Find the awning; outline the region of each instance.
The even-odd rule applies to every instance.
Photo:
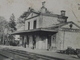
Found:
[[[52,33],[53,32],[57,32],[57,30],[53,29],[47,29],[40,28],[36,29],[26,30],[19,31],[16,31],[10,34],[15,35],[16,35],[19,34],[17,35],[22,34],[29,33],[42,32],[47,32]]]

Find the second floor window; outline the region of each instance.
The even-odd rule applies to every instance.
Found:
[[[33,29],[36,29],[37,21],[36,23],[36,19],[33,23]]]
[[[28,22],[28,31],[30,28],[30,22]]]

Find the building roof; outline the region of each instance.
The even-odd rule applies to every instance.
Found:
[[[50,12],[46,12],[44,13],[38,12],[33,9],[30,11],[25,14],[27,15],[27,13],[30,14],[28,16],[27,16],[26,16],[26,20],[30,20],[29,19],[37,17],[41,15],[46,16],[59,18],[60,17],[64,19],[65,18],[69,18],[67,16],[63,16],[58,14],[54,14]],[[36,14],[37,15],[29,18],[27,18],[31,13],[32,13]]]
[[[28,11],[24,13],[21,17],[24,18],[22,17],[26,17],[26,21],[27,20],[37,17],[41,15],[46,16],[59,18],[64,18],[62,19],[69,18],[67,16],[63,16],[58,14],[55,14],[51,12],[45,7],[42,6],[40,10],[41,11],[35,11],[35,9],[34,9],[30,7],[29,7]],[[27,17],[32,13],[36,14],[36,16],[33,16],[29,18]],[[42,12],[43,11],[45,12]]]
[[[52,32],[50,33],[55,32],[59,31],[54,29],[53,31],[53,29],[43,28],[38,28],[36,29],[26,30],[18,31],[11,33],[12,35],[19,34],[27,33],[40,32]]]
[[[62,27],[63,26],[71,23],[72,24],[73,24],[79,28],[80,30],[80,26],[79,26],[75,23],[71,21],[69,21],[69,22],[57,24],[56,26]]]
[[[54,32],[58,32],[58,28],[64,26],[68,24],[73,24],[79,28],[80,30],[80,26],[79,26],[73,22],[72,21],[68,21],[70,22],[56,24],[50,27],[40,28],[28,30],[17,31],[12,33],[14,35],[15,34],[19,34],[28,33],[41,32],[50,32],[50,33]]]
[[[79,26],[75,23],[71,21],[70,21],[63,23],[59,23],[51,26],[50,28],[49,26],[49,30],[51,27],[51,29],[60,27],[64,26],[68,24],[73,24],[79,28],[80,30],[80,26]]]

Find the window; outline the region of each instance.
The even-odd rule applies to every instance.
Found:
[[[30,28],[30,22],[28,22],[28,31]]]
[[[36,29],[36,19],[33,23],[33,29]]]

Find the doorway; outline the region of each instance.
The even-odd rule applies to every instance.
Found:
[[[50,49],[51,45],[51,36],[46,37],[48,38],[48,51]]]
[[[29,36],[27,36],[27,44],[29,48]]]
[[[48,50],[51,49],[49,50],[56,49],[56,34],[52,34],[54,35],[48,35],[47,39],[48,37],[48,43],[47,41],[48,45]]]
[[[33,35],[33,49],[36,48],[36,36]]]

